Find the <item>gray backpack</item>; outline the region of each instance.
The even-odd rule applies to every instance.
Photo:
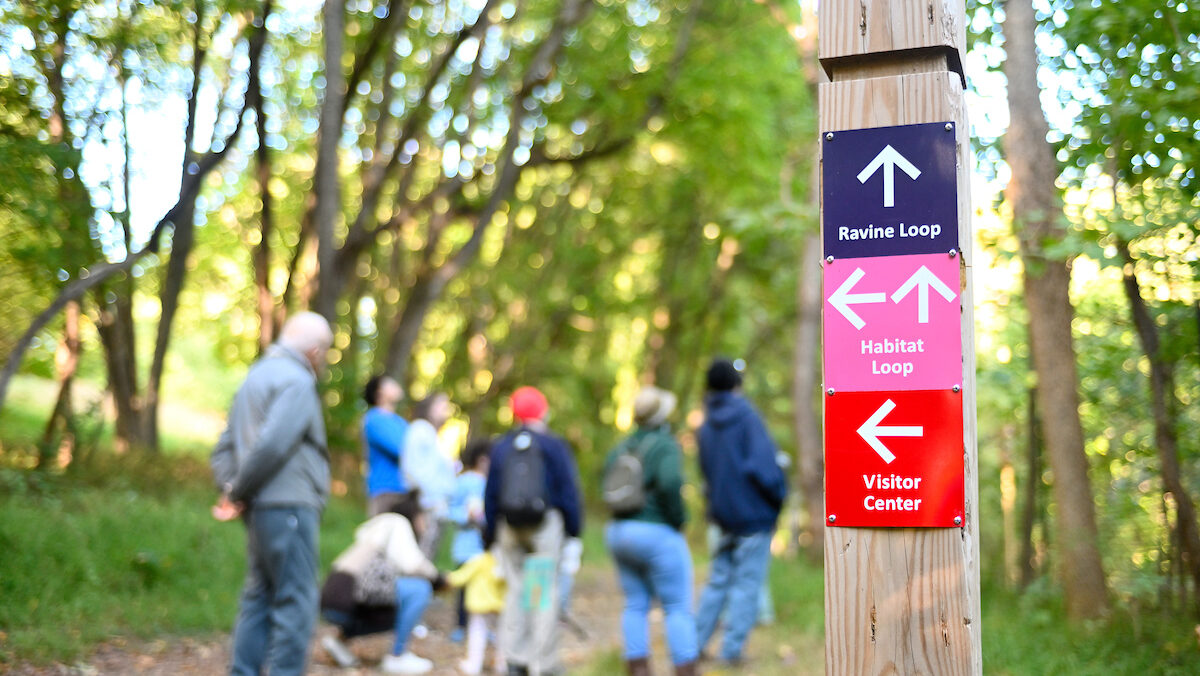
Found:
[[[647,434],[635,449],[628,439],[622,446],[620,452],[606,471],[602,479],[602,495],[604,503],[614,517],[622,517],[634,514],[642,510],[646,503],[646,485],[644,463],[644,454],[654,442],[654,434]]]

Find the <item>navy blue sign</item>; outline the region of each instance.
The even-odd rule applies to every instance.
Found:
[[[955,133],[952,121],[823,133],[823,230],[825,255],[841,258],[940,253],[959,248]]]

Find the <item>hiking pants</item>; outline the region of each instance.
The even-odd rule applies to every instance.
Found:
[[[319,516],[316,508],[295,506],[254,508],[246,514],[248,567],[234,633],[231,672],[234,676],[258,676],[266,665],[271,676],[299,676],[305,672],[309,644],[318,609],[318,536]]]
[[[514,528],[505,523],[500,523],[497,539],[501,549],[501,563],[508,586],[500,624],[500,644],[509,665],[525,667],[531,676],[561,673],[557,647],[559,642],[558,572],[564,540],[563,517],[557,510],[550,509],[539,526],[528,528]]]
[[[611,521],[606,530],[606,543],[616,562],[621,586],[625,596],[622,624],[626,660],[649,657],[651,640],[648,615],[656,598],[661,602],[665,618],[664,627],[673,664],[684,664],[694,661],[698,654],[695,620],[693,616],[692,589],[693,572],[690,552],[684,535],[668,525],[630,519]]]
[[[767,573],[770,557],[771,531],[742,535],[724,533],[712,560],[708,581],[700,595],[697,619],[697,639],[702,650],[714,632],[724,611],[724,631],[719,656],[723,660],[737,660],[741,658],[745,640],[757,620],[759,592]]]

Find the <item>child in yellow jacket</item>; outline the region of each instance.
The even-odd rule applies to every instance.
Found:
[[[481,673],[486,649],[489,626],[503,609],[506,585],[500,574],[499,563],[490,551],[485,551],[469,559],[445,578],[451,586],[465,588],[465,606],[468,613],[467,636],[467,657],[458,665],[463,673],[473,675]],[[502,674],[505,670],[503,651],[497,650],[495,654],[496,670]]]

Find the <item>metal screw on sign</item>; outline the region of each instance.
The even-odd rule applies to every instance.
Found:
[[[835,393],[835,392],[834,388],[829,388],[828,390],[827,388],[827,393],[829,396],[833,396]]]
[[[829,523],[834,523],[836,520],[836,515],[829,515],[828,518]]]
[[[832,141],[834,137],[833,133],[831,132],[827,132],[829,133],[826,133],[825,137],[827,141]]]
[[[826,257],[826,262],[829,263],[833,263],[834,261],[834,257],[831,255]]]
[[[953,130],[953,124],[948,122],[945,126],[945,130],[948,132]]]
[[[957,515],[954,519],[954,524],[957,526],[961,526],[963,521],[962,517]]]
[[[956,249],[952,249],[947,253],[949,253],[949,257],[953,258],[957,256],[957,252],[958,253]]]
[[[952,387],[953,392],[958,393],[961,389],[960,385],[957,384]]]

